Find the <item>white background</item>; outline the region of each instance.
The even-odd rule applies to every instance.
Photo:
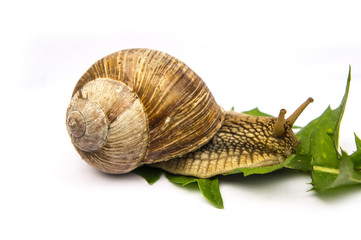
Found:
[[[137,175],[111,176],[97,172],[80,159],[70,142],[65,126],[65,113],[73,88],[80,77],[94,62],[106,55],[121,49],[132,48],[152,48],[166,52],[182,60],[203,78],[220,105],[227,109],[234,106],[237,111],[248,110],[257,106],[265,112],[276,115],[282,107],[291,112],[310,96],[316,100],[299,119],[296,125],[303,125],[321,114],[330,103],[333,109],[338,106],[344,93],[349,64],[353,65],[350,96],[341,130],[340,145],[349,153],[355,150],[353,132],[361,134],[359,111],[361,83],[361,7],[354,1],[125,1],[31,1],[0,1],[0,22],[1,110],[0,239],[9,239],[232,239],[291,238],[295,239],[316,238],[329,239],[359,237],[361,210],[361,192],[359,186],[318,194],[309,190],[311,179],[309,174],[285,170],[262,176],[234,176],[221,178],[220,187],[226,209],[216,209],[204,199],[198,190],[179,187],[163,178],[151,187]]]

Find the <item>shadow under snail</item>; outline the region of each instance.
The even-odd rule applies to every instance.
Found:
[[[182,62],[163,52],[146,49],[129,49],[117,52],[103,58],[92,65],[76,84],[66,115],[66,126],[74,146],[83,159],[94,167],[106,173],[119,174],[126,173],[144,164],[161,168],[171,173],[206,178],[230,172],[238,168],[270,166],[284,162],[287,157],[294,152],[299,143],[291,128],[298,117],[313,99],[309,98],[289,117],[285,119],[286,110],[282,109],[277,117],[256,117],[230,111],[224,111],[217,103],[201,78]]]

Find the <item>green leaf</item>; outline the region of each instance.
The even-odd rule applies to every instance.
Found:
[[[138,168],[134,170],[133,169],[133,174],[134,173],[142,177],[150,184],[152,184],[159,180],[163,172],[161,169],[149,167],[147,166],[143,166]]]
[[[189,184],[197,182],[199,188],[204,197],[217,208],[223,208],[223,202],[219,188],[219,182],[218,177],[215,177],[207,179],[200,179],[195,177],[183,176],[175,175],[168,173],[164,174],[171,182],[185,186]]]
[[[176,175],[171,174],[166,172],[165,175],[169,181],[170,181],[177,184],[181,184],[183,186],[187,185],[191,183],[197,182],[197,180],[198,178],[186,176]]]
[[[214,178],[206,179],[197,179],[198,186],[201,192],[206,199],[212,203],[215,207],[223,209],[223,202],[221,194],[219,188],[219,182],[218,177],[212,177]]]
[[[353,163],[355,168],[360,170],[361,168],[361,141],[355,133],[355,140],[357,149],[350,157]]]
[[[274,116],[261,112],[258,108],[254,108],[254,109],[248,111],[244,111],[243,113],[253,116],[261,116],[272,117]]]
[[[312,166],[311,162],[312,158],[312,154],[310,151],[310,144],[316,142],[312,138],[312,136],[320,136],[314,132],[316,131],[320,131],[324,133],[325,142],[330,140],[326,139],[326,134],[331,136],[332,141],[335,149],[338,149],[339,130],[346,104],[349,91],[350,84],[351,78],[351,66],[349,69],[349,74],[347,80],[346,90],[343,98],[339,107],[333,110],[329,107],[325,110],[321,116],[312,121],[306,126],[299,131],[296,135],[301,143],[296,150],[296,154],[290,157],[290,163],[285,167],[306,171],[312,171]],[[334,160],[331,161],[335,162]]]
[[[312,173],[312,180],[313,190],[321,191],[329,188],[337,178],[339,171],[339,161],[337,157],[338,155],[333,143],[332,138],[328,135],[321,131],[323,129],[317,128],[312,136],[312,143],[310,149],[312,156],[312,162],[313,166]]]
[[[351,65],[349,68],[349,72],[347,80],[346,90],[343,98],[340,105],[336,110],[335,108],[335,112],[338,113],[338,116],[335,128],[333,132],[329,134],[333,137],[332,138],[334,143],[335,149],[338,149],[339,145],[339,134],[340,126],[345,109],[348,97],[350,87],[351,75]]]
[[[315,129],[314,133],[311,137],[310,141],[311,141],[310,151],[312,156],[312,160],[311,162],[313,166],[314,169],[315,166],[326,167],[336,169],[338,169],[340,165],[339,158],[339,154],[336,149],[334,145],[334,141],[333,137],[329,134],[325,132],[320,128],[316,128],[318,129]]]
[[[331,186],[333,188],[348,185],[356,184],[360,184],[361,182],[361,173],[354,170],[354,165],[352,161],[348,155],[343,151],[341,150],[342,153],[340,167],[338,176]]]
[[[335,168],[322,167],[318,166],[314,166],[312,174],[313,183],[314,187],[313,190],[320,191],[324,191],[330,189],[344,186],[348,185],[359,184],[361,183],[361,173],[354,170],[354,165],[350,157],[346,153],[342,151],[342,155],[340,157],[340,165],[339,169]]]
[[[345,109],[350,86],[351,76],[351,69],[350,67],[345,94],[338,109],[333,110],[327,109],[320,120],[320,121],[327,126],[320,125],[311,133],[309,150],[312,157],[312,180],[313,190],[319,191],[323,191],[334,188],[349,185],[361,183],[361,173],[355,169],[355,163],[359,163],[360,159],[359,158],[361,142],[359,138],[355,135],[357,150],[353,155],[349,156],[341,149],[341,154],[338,152],[339,144],[338,145],[340,125]]]
[[[269,166],[264,167],[248,168],[240,168],[236,169],[229,173],[223,175],[226,175],[243,173],[245,177],[253,174],[264,174],[272,172],[282,168],[288,163],[287,159],[285,162],[280,164]]]
[[[289,162],[285,167],[287,168],[310,172],[312,170],[311,161],[311,155],[309,154],[297,154],[298,151],[299,153],[299,150],[297,150],[296,149],[296,154],[289,156]],[[297,149],[303,148],[300,146]],[[303,143],[301,140],[301,144]]]

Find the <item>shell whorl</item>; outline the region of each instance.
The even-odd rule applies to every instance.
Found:
[[[73,143],[80,149],[86,152],[91,152],[96,150],[103,146],[106,140],[108,133],[108,120],[102,108],[97,103],[87,99],[80,99],[75,100],[68,112],[67,121],[67,129],[73,140]]]
[[[148,131],[147,118],[142,105],[137,97],[127,86],[120,82],[108,79],[97,79],[86,84],[78,91],[74,94],[67,112],[67,128],[73,142],[82,158],[92,165],[105,172],[112,173],[122,173],[139,166],[145,157],[148,145]]]
[[[218,106],[209,90],[201,78],[182,62],[175,58],[162,52],[146,49],[130,49],[117,52],[106,57],[93,64],[77,83],[73,92],[73,96],[67,114],[67,127],[76,148],[84,160],[102,171],[110,173],[125,173],[144,163],[151,163],[165,160],[180,156],[197,149],[208,142],[217,132],[221,127],[225,114],[222,108]],[[78,104],[82,99],[97,104],[104,114],[104,121],[108,123],[107,133],[99,134],[105,137],[105,142],[99,141],[99,149],[90,152],[84,151],[82,147],[77,146],[76,138],[84,138],[88,132],[87,128],[89,124],[83,113],[72,106]],[[139,116],[140,120],[134,119]]]

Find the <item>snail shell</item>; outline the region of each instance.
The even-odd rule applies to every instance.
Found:
[[[96,168],[106,173],[126,173],[143,164],[148,164],[175,158],[198,149],[209,141],[221,128],[225,115],[224,111],[216,102],[205,84],[197,74],[179,60],[165,53],[147,49],[130,49],[117,52],[106,57],[94,63],[81,78],[76,85],[67,111],[66,122],[68,132],[76,149],[83,159]]]

